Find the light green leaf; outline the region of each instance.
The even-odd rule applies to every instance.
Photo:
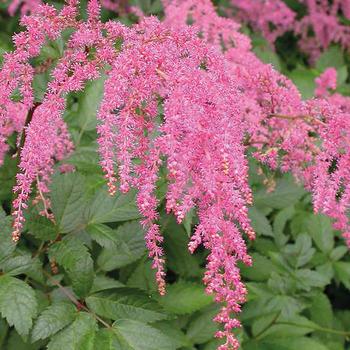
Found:
[[[71,302],[60,301],[54,303],[45,309],[38,318],[35,323],[32,333],[32,341],[34,342],[40,339],[44,339],[53,335],[68,325],[73,322],[76,315],[76,309]]]
[[[270,276],[272,272],[277,272],[276,266],[271,262],[271,260],[262,255],[258,253],[253,253],[251,254],[253,261],[253,266],[247,266],[242,264],[240,268],[241,272],[244,277],[254,281],[267,281]]]
[[[249,217],[251,221],[252,226],[254,230],[257,234],[265,235],[266,236],[273,237],[273,232],[270,223],[264,214],[256,207],[253,207],[249,208]]]
[[[5,317],[10,326],[14,326],[19,334],[23,336],[27,336],[32,325],[32,321],[37,312],[37,302],[34,290],[27,284],[23,281],[7,275],[0,276],[0,311],[3,317]]]
[[[326,286],[326,285],[330,283],[330,279],[319,272],[308,269],[298,269],[295,274],[300,284],[299,283],[299,288],[302,288],[307,291],[310,291],[312,287],[318,287],[322,288]]]
[[[182,314],[193,313],[191,312],[197,311],[208,305],[213,301],[212,297],[206,294],[202,285],[189,282],[184,282],[180,281],[175,283],[168,286],[167,290],[167,294],[159,299],[160,304],[164,307],[165,311],[172,313],[181,315]]]
[[[334,243],[334,239],[332,227],[331,222],[329,218],[323,215],[311,215],[307,221],[307,231],[313,239],[317,247],[323,252],[327,254],[333,249]]]
[[[99,106],[103,96],[103,89],[106,76],[103,76],[98,79],[88,82],[83,92],[80,93],[79,97],[79,108],[77,112],[77,121],[82,131],[87,131],[95,129],[97,124],[97,119],[96,117]]]
[[[86,300],[88,307],[100,316],[115,320],[120,319],[131,319],[141,321],[145,323],[152,322],[167,318],[167,316],[161,309],[158,304],[142,291],[130,288],[124,288],[120,288],[103,291],[89,296]]]
[[[338,261],[333,264],[336,278],[341,282],[343,283],[346,288],[350,289],[350,262],[349,262]]]
[[[95,350],[94,345],[95,332],[97,331],[97,325],[95,320],[89,313],[81,312],[73,323],[68,327],[64,329],[51,338],[51,340],[47,346],[47,350]]]
[[[277,209],[282,209],[290,206],[297,202],[301,197],[305,193],[302,187],[295,184],[293,180],[284,178],[278,181],[277,182],[275,190],[271,192],[266,192],[266,190],[262,190],[256,193],[254,197],[254,204],[257,206],[266,206]]]

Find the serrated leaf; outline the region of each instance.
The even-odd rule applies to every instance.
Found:
[[[208,305],[213,301],[212,297],[207,295],[204,290],[203,286],[199,284],[188,282],[184,282],[180,281],[175,283],[168,286],[166,295],[160,298],[159,301],[166,311],[170,313],[178,314],[178,315],[191,313],[199,310],[204,307]]]
[[[124,284],[110,277],[103,275],[96,275],[94,279],[93,285],[90,292],[93,293],[103,290],[109,289],[116,288],[124,287]]]
[[[317,342],[317,341],[310,338],[304,337],[286,337],[281,339],[276,338],[257,340],[252,340],[243,344],[244,350],[294,350],[298,349],[303,350],[330,350],[322,344]]]
[[[29,230],[30,233],[35,237],[41,240],[53,240],[57,237],[59,230],[58,232],[58,227],[56,226],[49,220],[47,218],[37,214],[32,213],[29,218],[27,222],[27,226]]]
[[[280,319],[274,324],[270,326],[263,334],[264,337],[268,336],[276,338],[286,337],[291,336],[299,336],[307,334],[312,332],[318,327],[316,324],[305,317],[297,315],[289,318]]]
[[[298,201],[305,192],[301,186],[297,186],[292,180],[288,179],[282,179],[277,182],[275,190],[271,192],[266,192],[266,190],[262,190],[257,193],[254,197],[254,204],[259,207],[262,206],[262,207],[266,206],[277,209],[282,209],[290,206]]]
[[[338,261],[333,264],[336,278],[343,283],[346,288],[350,289],[350,263],[348,262]]]
[[[332,250],[332,252],[330,254],[330,258],[334,261],[340,260],[348,251],[348,248],[345,246],[339,246]]]
[[[100,329],[97,333],[95,339],[95,349],[104,350],[129,350],[130,348],[125,347],[120,341],[115,331],[110,329]]]
[[[298,280],[299,284],[299,288],[302,288],[307,291],[310,291],[312,287],[318,287],[322,288],[326,286],[326,285],[330,283],[330,279],[319,272],[308,269],[298,269],[295,274]]]
[[[116,234],[118,243],[117,247],[104,248],[98,258],[97,262],[99,267],[104,271],[110,271],[129,264],[141,258],[146,250],[144,239],[144,232],[139,222],[140,221],[130,221],[118,227]]]
[[[16,276],[27,272],[31,269],[32,265],[32,259],[30,255],[17,255],[19,256],[14,256],[7,259],[1,264],[2,270],[9,275]]]
[[[249,209],[249,216],[253,228],[256,233],[259,234],[266,236],[273,237],[273,233],[272,228],[270,223],[264,214],[256,207],[252,207],[250,208]]]
[[[167,315],[162,311],[158,304],[142,291],[130,288],[121,288],[103,291],[89,296],[86,300],[88,307],[100,316],[115,320],[120,319],[131,319],[141,321],[145,323],[166,319]]]
[[[215,333],[218,329],[218,325],[213,321],[214,317],[218,314],[218,306],[210,306],[193,317],[188,325],[186,334],[189,339],[195,344],[202,344],[212,339]]]
[[[23,336],[26,336],[32,326],[32,321],[37,312],[37,302],[34,291],[28,284],[21,280],[7,275],[0,276],[0,311],[3,317],[5,317],[10,326],[14,326],[18,333]]]
[[[83,224],[83,214],[86,203],[85,190],[85,181],[83,177],[77,173],[70,173],[66,174],[56,174],[53,178],[51,186],[51,199],[52,209],[56,222],[60,229],[60,232],[67,233],[77,229]]]
[[[312,299],[312,303],[310,306],[309,311],[310,309],[311,320],[316,323],[323,327],[330,328],[332,328],[333,324],[333,315],[332,306],[328,298],[325,294],[321,293],[316,294]]]
[[[323,215],[311,215],[307,221],[307,232],[310,234],[316,245],[321,251],[327,254],[333,249],[334,243],[334,239],[332,227],[331,222],[329,218]]]
[[[202,270],[200,267],[200,263],[195,255],[191,255],[188,249],[188,245],[189,239],[187,234],[184,229],[181,225],[177,224],[175,218],[171,217],[167,217],[164,221],[169,220],[164,229],[164,247],[166,252],[167,260],[167,264],[169,268],[183,277],[190,277],[201,276]]]
[[[252,253],[253,266],[247,266],[242,264],[240,268],[241,272],[244,277],[254,281],[263,281],[268,280],[272,272],[277,272],[277,270],[274,264],[273,264],[271,260],[270,260],[264,256],[258,253]]]
[[[95,129],[97,123],[97,119],[96,117],[99,106],[103,96],[103,89],[106,76],[103,76],[98,79],[88,82],[85,87],[84,91],[80,93],[79,97],[79,108],[77,112],[77,121],[82,131],[87,131]]]
[[[94,350],[94,344],[95,332],[97,331],[97,327],[96,320],[89,314],[84,312],[80,312],[75,321],[68,327],[58,333],[52,338],[47,347],[47,350]]]
[[[58,264],[64,267],[72,281],[72,284],[74,292],[81,297],[87,295],[91,288],[94,276],[93,261],[87,248],[79,239],[73,236],[66,236],[60,241],[52,245],[49,251],[50,259],[55,258]]]
[[[117,335],[121,342],[125,344],[127,350],[176,350],[176,343],[172,339],[155,328],[137,321],[129,320],[121,320],[114,323],[113,328],[117,330]],[[124,350],[124,346],[122,349]]]
[[[45,309],[37,319],[33,328],[32,335],[32,341],[34,342],[40,339],[44,339],[49,337],[55,334],[62,329],[68,325],[73,322],[76,315],[76,309],[71,302],[60,301],[54,303]]]
[[[86,210],[85,215],[86,219],[89,224],[106,223],[130,220],[137,219],[141,217],[136,205],[135,191],[131,190],[126,194],[122,194],[118,191],[115,196],[110,196],[106,187],[104,186],[103,188],[99,189]]]
[[[0,262],[4,259],[11,255],[14,251],[16,247],[16,244],[12,241],[11,234],[11,224],[12,220],[10,216],[6,217],[3,211],[1,211],[2,215],[0,217],[0,228],[1,226],[0,234],[0,238],[1,242],[0,247]]]
[[[112,229],[106,225],[102,224],[91,224],[85,229],[92,239],[96,241],[99,245],[103,247],[112,249],[116,247],[118,247],[117,246],[119,242],[117,236],[116,231]]]
[[[149,293],[153,292],[157,292],[158,288],[156,282],[156,273],[154,269],[152,269],[152,261],[146,258],[141,259],[135,269],[129,277],[127,281],[127,286],[144,290]]]

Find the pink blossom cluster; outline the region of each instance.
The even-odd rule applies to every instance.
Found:
[[[249,38],[239,32],[239,25],[232,20],[219,17],[210,0],[163,0],[166,17],[162,23],[154,18],[143,18],[140,23],[128,29],[114,20],[103,24],[99,18],[100,7],[96,0],[89,0],[88,19],[84,21],[77,19],[77,1],[70,0],[59,12],[49,5],[41,5],[35,13],[22,19],[25,30],[14,37],[16,48],[14,52],[6,54],[0,77],[2,88],[0,92],[0,142],[2,153],[6,152],[6,139],[12,132],[24,133],[24,144],[20,151],[20,170],[14,190],[18,196],[14,202],[14,240],[18,240],[24,222],[23,211],[27,206],[34,182],[45,205],[49,205],[45,198],[55,162],[70,153],[73,148],[63,116],[68,93],[83,89],[86,82],[98,78],[103,71],[107,75],[102,102],[98,114],[98,141],[101,164],[112,196],[116,191],[127,192],[131,187],[138,188],[137,205],[143,217],[142,224],[146,230],[146,244],[153,262],[160,293],[165,294],[164,253],[161,246],[163,238],[158,223],[158,202],[155,192],[160,167],[166,164],[168,185],[165,208],[181,223],[192,208],[196,208],[200,220],[188,246],[192,253],[201,244],[209,250],[204,281],[207,292],[215,295],[215,300],[223,305],[215,320],[223,326],[216,336],[225,340],[218,350],[236,350],[240,346],[231,329],[241,326],[236,316],[245,300],[247,291],[241,279],[237,263],[252,264],[243,235],[253,240],[254,235],[248,216],[248,206],[254,201],[248,183],[247,151],[252,149],[255,157],[272,168],[292,172],[313,193],[314,209],[334,218],[335,227],[343,231],[346,239],[350,242],[349,225],[346,214],[350,203],[350,145],[350,99],[331,92],[336,88],[336,70],[326,70],[317,80],[316,98],[303,102],[298,90],[290,80],[259,60],[252,51]],[[55,65],[45,96],[39,104],[34,101],[32,83],[35,72],[30,59],[39,55],[41,47],[49,40],[54,40],[68,27],[72,32],[62,56]],[[13,100],[13,93],[20,91],[20,101]],[[117,40],[122,42],[121,49],[116,44]]]
[[[289,31],[293,31],[296,35],[300,37],[299,45],[302,50],[310,55],[311,61],[315,61],[322,50],[327,49],[331,43],[339,43],[344,49],[350,49],[350,31],[349,26],[342,24],[339,15],[343,15],[346,19],[350,19],[350,4],[348,0],[338,0],[334,1],[322,0],[299,0],[306,8],[307,14],[299,19],[297,15],[287,6],[283,0],[231,0],[236,18],[251,25],[255,30],[259,30],[272,45],[278,37]]]

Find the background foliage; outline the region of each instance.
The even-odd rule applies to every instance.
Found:
[[[218,308],[204,292],[202,282],[206,253],[203,249],[191,256],[187,249],[188,238],[197,220],[195,212],[190,214],[182,225],[178,225],[173,217],[166,215],[161,205],[161,223],[167,260],[167,296],[159,297],[146,251],[134,193],[109,197],[99,165],[96,151],[95,114],[102,96],[102,78],[88,85],[83,92],[70,96],[66,116],[77,149],[66,162],[75,166],[75,173],[62,174],[57,170],[52,182],[50,195],[55,224],[38,214],[41,209],[34,203],[29,210],[23,237],[17,247],[11,241],[11,201],[17,158],[9,155],[0,171],[0,313],[0,348],[8,350],[64,349],[69,350],[110,349],[132,350],[215,349],[219,342],[213,338],[217,326],[211,321]],[[350,349],[350,303],[349,299],[350,279],[350,260],[340,234],[332,229],[329,218],[312,214],[311,197],[287,175],[272,172],[252,162],[250,182],[254,192],[254,205],[249,213],[259,238],[249,246],[254,262],[253,268],[242,267],[242,274],[250,292],[241,316],[244,327],[238,334],[244,350],[339,350]],[[314,80],[328,66],[336,67],[339,76],[338,90],[346,95],[350,92],[348,73],[350,55],[334,45],[322,54],[314,67],[308,66],[306,58],[297,50],[294,37],[286,35],[278,40],[276,53],[258,34],[244,28],[253,38],[254,50],[263,61],[271,63],[295,82],[305,98],[312,96],[315,87]],[[12,48],[11,34],[19,30],[17,17],[9,17],[6,12],[6,3],[0,3],[0,55]],[[46,45],[38,60],[56,60],[61,56],[64,39]],[[37,76],[35,83],[36,99],[41,100],[46,87],[50,71]],[[148,14],[162,15],[159,1],[135,1]],[[166,186],[165,180],[160,179],[158,189],[158,198],[163,199]],[[124,23],[131,24],[135,19],[131,14],[120,18]],[[116,15],[104,10],[103,15],[106,20]],[[225,1],[215,1],[218,6],[225,6]]]

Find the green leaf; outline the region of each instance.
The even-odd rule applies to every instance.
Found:
[[[204,289],[202,285],[189,282],[180,281],[175,283],[168,286],[167,290],[167,294],[159,299],[160,304],[164,307],[165,311],[179,315],[191,313],[199,310],[208,305],[212,303],[212,297],[206,295]]]
[[[270,223],[264,214],[256,207],[251,207],[249,210],[249,217],[251,221],[252,226],[255,232],[262,235],[267,236],[273,237],[273,232]]]
[[[16,247],[16,244],[12,241],[11,234],[12,230],[11,228],[11,224],[12,220],[10,216],[6,217],[4,213],[1,208],[0,217],[0,228],[1,226],[0,235],[0,242],[1,240],[0,249],[0,262],[5,259],[13,253]]]
[[[116,322],[113,326],[117,333],[119,340],[127,346],[121,349],[134,350],[175,350],[176,348],[177,342],[174,342],[173,339],[162,333],[162,332],[155,328],[137,321],[129,320],[121,320]]]
[[[338,261],[333,264],[336,278],[341,282],[345,285],[344,286],[350,290],[350,263],[348,262],[347,262]]]
[[[21,274],[26,273],[31,269],[33,265],[33,261],[31,257],[31,255],[17,255],[19,256],[14,256],[9,258],[2,264],[1,265],[3,271],[9,275],[15,276]]]
[[[329,67],[333,67],[337,69],[343,67],[345,63],[344,60],[343,52],[339,46],[331,46],[329,49],[322,53],[316,63],[316,68],[321,72],[322,72]]]
[[[100,316],[115,320],[120,319],[131,319],[141,321],[146,323],[168,318],[167,317],[156,302],[143,292],[139,290],[130,288],[120,288],[103,291],[89,296],[86,300],[88,307]]]
[[[104,248],[98,258],[97,262],[99,267],[104,271],[110,271],[127,265],[137,260],[142,257],[146,250],[144,239],[144,232],[139,222],[140,221],[130,221],[118,227],[115,233],[118,243],[117,247]]]
[[[305,68],[301,66],[300,66],[288,74],[288,77],[292,80],[299,90],[303,98],[304,99],[308,99],[313,97],[315,88],[316,87],[315,80],[317,77],[317,72]]]
[[[299,336],[307,334],[313,332],[318,326],[313,322],[302,316],[296,315],[290,318],[280,319],[263,333],[262,337],[268,336],[276,338],[281,337]]]
[[[262,255],[258,253],[253,253],[251,254],[253,261],[253,266],[247,266],[242,264],[240,268],[241,272],[244,277],[254,281],[264,281],[268,280],[272,272],[277,272],[275,265],[269,259]]]
[[[193,317],[188,325],[186,334],[189,339],[195,344],[202,344],[212,339],[215,333],[218,329],[218,325],[212,321],[218,312],[218,306],[210,306],[201,312],[197,314]]]
[[[27,222],[27,226],[29,230],[30,233],[35,237],[41,240],[54,240],[57,236],[59,232],[57,226],[56,226],[49,220],[47,218],[37,214],[38,213],[31,213],[31,214]]]
[[[297,238],[295,244],[289,244],[283,248],[283,252],[285,253],[286,257],[291,264],[296,267],[300,267],[303,266],[309,262],[313,256],[316,250],[312,246],[312,242],[310,236],[306,234],[300,234]]]
[[[332,328],[333,324],[333,315],[332,306],[328,298],[325,294],[321,293],[316,294],[318,295],[313,296],[311,305],[310,306],[309,311],[310,309],[311,320],[316,323],[323,327],[330,328]]]
[[[348,251],[348,248],[345,246],[337,246],[330,254],[330,258],[334,261],[340,260]]]
[[[38,318],[35,323],[32,333],[32,341],[34,342],[40,339],[44,339],[49,337],[55,334],[63,328],[67,326],[74,321],[76,314],[76,309],[72,303],[63,301],[58,301],[60,302],[56,302],[45,309]]]
[[[93,261],[87,248],[79,239],[74,236],[66,236],[60,241],[51,246],[49,252],[50,259],[55,258],[58,264],[64,267],[72,281],[72,284],[74,292],[81,297],[87,295],[91,288],[94,276]]]
[[[5,317],[10,326],[14,326],[19,334],[23,336],[27,336],[32,325],[32,321],[37,312],[37,302],[34,290],[27,284],[21,280],[7,275],[0,276],[0,311],[3,317]]]
[[[122,194],[118,191],[114,196],[110,196],[106,187],[104,186],[103,188],[99,189],[89,205],[86,211],[85,215],[87,220],[89,224],[106,223],[130,220],[135,219],[139,219],[140,215],[136,205],[135,191],[131,190],[126,194]]]
[[[96,116],[101,101],[103,96],[103,89],[106,76],[103,76],[98,79],[88,82],[83,92],[80,93],[79,100],[79,108],[77,114],[77,121],[80,128],[81,132],[93,130],[96,128],[97,122]]]
[[[103,247],[113,249],[114,246],[114,248],[118,245],[119,241],[118,242],[116,231],[112,229],[106,225],[102,224],[91,224],[86,228],[86,232],[89,234],[92,239],[96,241],[99,245]]]
[[[153,292],[157,292],[158,288],[156,282],[155,269],[152,268],[152,261],[145,257],[145,258],[141,259],[135,269],[129,277],[127,281],[127,286],[140,289],[145,291],[149,293]]]
[[[15,330],[11,330],[10,334],[6,343],[6,347],[0,349],[13,350],[38,350],[41,348],[40,344],[36,343],[37,344],[30,344],[27,340],[22,338]]]
[[[313,239],[317,247],[323,252],[327,254],[333,249],[334,243],[334,239],[332,227],[331,222],[329,218],[323,215],[311,215],[307,221],[307,231]]]
[[[53,336],[47,347],[47,350],[95,350],[94,343],[95,333],[97,330],[97,325],[95,320],[89,313],[81,312],[73,323],[68,327]]]
[[[258,191],[254,197],[254,204],[257,206],[262,207],[266,206],[277,209],[282,209],[290,206],[298,201],[303,195],[305,193],[301,186],[297,186],[291,179],[282,179],[277,182],[275,190],[272,192],[267,192],[264,190]]]
[[[244,350],[298,350],[296,349],[305,350],[331,350],[326,347],[322,344],[317,342],[317,341],[310,338],[304,337],[288,337],[284,338],[279,338],[281,339],[276,338],[270,339],[256,340],[250,341],[246,343],[243,343]]]
[[[116,333],[117,332],[113,329],[101,329],[96,333],[94,348],[100,350],[130,350],[131,348],[126,346],[125,344],[122,344]]]
[[[93,293],[103,290],[115,288],[124,287],[124,285],[120,282],[110,277],[103,275],[97,275],[94,280],[93,285],[90,292]]]
[[[70,173],[66,174],[56,174],[53,178],[51,186],[51,199],[52,209],[56,222],[60,228],[60,232],[65,233],[79,229],[79,226],[83,224],[83,215],[86,202],[85,191],[85,179],[77,173]]]
[[[34,342],[40,339],[44,339],[49,337],[55,334],[62,329],[68,325],[73,322],[76,315],[76,309],[72,303],[64,301],[60,301],[54,303],[45,309],[38,318],[35,323],[32,333],[32,341]]]
[[[164,247],[166,252],[167,264],[169,268],[183,277],[191,277],[200,276],[202,273],[197,256],[191,254],[188,249],[188,244],[189,240],[188,236],[183,227],[176,222],[175,218],[167,216],[164,221],[164,225],[163,226],[161,221],[161,226],[164,227]],[[165,224],[166,220],[168,224]]]
[[[326,286],[326,285],[330,283],[330,279],[319,272],[308,269],[298,269],[295,274],[300,284],[299,283],[299,288],[302,288],[307,291],[310,291],[312,287],[318,287],[322,288]]]

